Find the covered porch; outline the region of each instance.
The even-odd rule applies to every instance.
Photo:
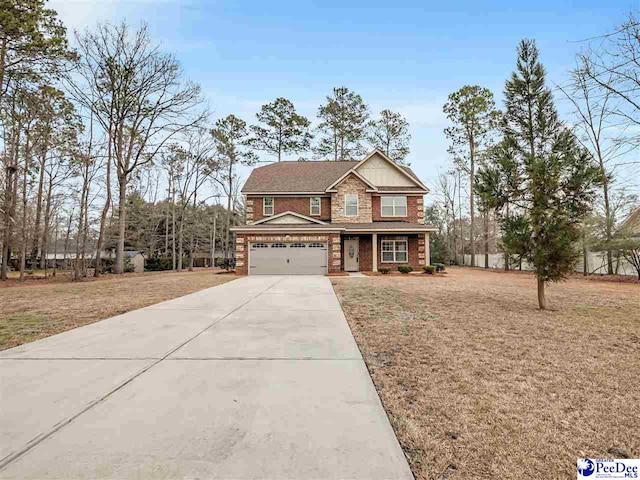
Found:
[[[421,270],[424,265],[430,264],[429,233],[422,228],[420,232],[399,230],[385,231],[359,232],[347,231],[341,234],[341,257],[342,261],[341,270],[348,272],[378,272],[380,268],[388,268],[394,270],[403,265],[409,265],[415,270]]]

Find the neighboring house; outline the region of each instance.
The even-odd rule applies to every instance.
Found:
[[[437,229],[424,224],[424,195],[430,191],[408,167],[399,166],[379,150],[375,150],[360,161],[304,161],[280,162],[257,168],[253,170],[242,190],[246,198],[246,225],[232,228],[236,235],[236,269],[240,274],[320,274],[362,271],[376,271],[383,266],[395,269],[401,265],[410,265],[416,270],[429,263],[429,232]]]
[[[135,251],[124,251],[125,262],[127,258],[133,268],[133,272],[140,273],[144,272],[145,259],[142,253]]]

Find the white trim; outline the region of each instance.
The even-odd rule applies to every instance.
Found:
[[[404,240],[386,239],[382,238],[381,241],[381,263],[408,263],[409,261],[408,240]],[[396,254],[399,252],[404,252],[407,258],[403,261],[396,260]],[[387,250],[386,252],[384,249],[384,242],[389,242],[393,243],[393,250],[391,251]],[[385,251],[386,253],[393,252],[393,260],[384,260],[384,255]],[[396,244],[400,243],[405,243],[405,251],[397,250],[396,245]]]
[[[354,194],[350,193],[348,194],[344,194],[344,217],[358,217],[359,213],[359,198],[358,194]],[[356,199],[356,213],[355,215],[351,215],[347,214],[347,197],[355,197]]]
[[[349,227],[348,229],[344,229],[348,232],[367,233],[395,233],[399,234],[408,233],[423,233],[428,232],[437,231],[437,228],[423,228],[391,229],[383,229],[375,228],[377,229],[365,228],[360,229]]]
[[[275,209],[275,199],[274,197],[263,197],[263,216],[266,217],[271,217],[274,215]],[[271,200],[271,213],[269,214],[266,213],[266,199],[268,198],[272,199]]]
[[[424,197],[425,194],[429,192],[425,191],[405,190],[379,190],[372,196],[395,195],[404,195],[409,196]]]
[[[286,215],[291,215],[308,221],[311,223],[326,225],[327,223],[318,219],[312,218],[293,211],[286,211],[281,213],[274,215],[269,216],[265,218],[258,220],[247,226],[260,224],[275,220]]]
[[[229,231],[247,234],[254,234],[258,235],[266,233],[276,233],[280,235],[285,236],[291,233],[316,233],[320,232],[325,233],[339,233],[344,231],[344,228],[331,228],[329,224],[325,227],[317,228],[306,228],[303,226],[291,228],[263,228],[255,229],[252,225],[232,227]]]
[[[383,152],[376,148],[370,152],[367,156],[351,169],[356,170],[377,153],[401,173],[413,182],[422,188],[427,192],[430,190],[418,179],[406,172],[403,168],[398,165]]]
[[[254,196],[294,196],[298,195],[311,196],[323,196],[327,197],[326,192],[322,191],[318,192],[288,192],[284,191],[272,192],[261,192],[245,191],[240,192],[247,197],[247,195]]]
[[[380,217],[397,218],[406,218],[408,215],[408,200],[406,195],[384,195],[380,197]],[[392,206],[391,206],[393,214],[391,215],[383,215],[383,199],[390,198],[394,199]],[[404,198],[405,204],[404,206],[405,210],[405,215],[398,215],[395,213],[396,209],[395,198]]]
[[[353,174],[360,179],[360,180],[372,189],[366,191],[376,192],[378,191],[377,187],[374,185],[355,170],[355,166],[340,177],[328,187],[327,186],[326,192],[334,192],[338,190],[332,189],[343,181],[349,174]]]
[[[309,200],[309,204],[310,216],[321,216],[322,212],[322,202],[321,197],[310,197]],[[317,198],[319,202],[318,207],[318,213],[316,214],[313,213],[313,200],[315,199]]]

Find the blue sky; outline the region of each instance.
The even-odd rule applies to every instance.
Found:
[[[442,131],[447,124],[441,110],[448,94],[466,84],[477,84],[492,89],[501,107],[503,83],[515,66],[515,51],[518,41],[525,37],[536,39],[550,82],[562,83],[574,64],[575,54],[585,45],[579,41],[605,33],[621,21],[638,3],[624,0],[540,1],[531,2],[505,1],[492,2],[472,1],[408,2],[286,1],[104,0],[49,0],[50,7],[56,9],[70,30],[91,27],[98,21],[119,21],[125,18],[130,24],[148,23],[154,39],[181,61],[187,76],[201,84],[216,118],[233,113],[252,123],[260,106],[282,95],[292,100],[300,112],[314,122],[317,109],[334,86],[346,86],[362,95],[374,114],[385,108],[401,112],[410,122],[412,136],[410,162],[417,174],[430,185],[448,164],[447,143]]]

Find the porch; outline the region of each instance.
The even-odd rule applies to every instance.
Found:
[[[389,232],[354,233],[346,232],[341,235],[341,270],[348,272],[367,271],[378,272],[380,268],[389,268],[394,270],[403,265],[411,266],[415,270],[421,270],[423,266],[430,263],[429,238],[429,232],[407,233],[393,231]]]

